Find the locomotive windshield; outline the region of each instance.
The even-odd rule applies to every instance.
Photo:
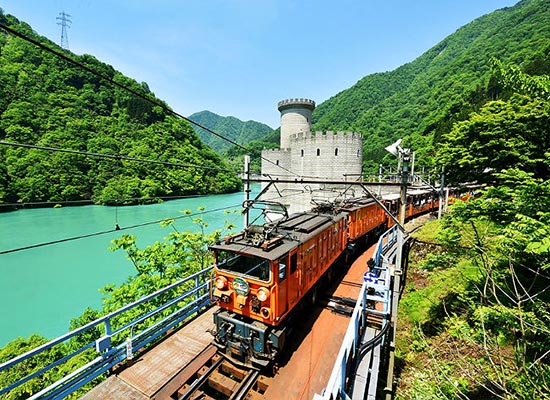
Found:
[[[270,280],[270,264],[268,260],[255,256],[247,255],[224,251],[218,251],[216,255],[218,269],[241,275],[245,275],[251,277],[267,282]]]

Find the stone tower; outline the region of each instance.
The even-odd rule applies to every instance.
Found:
[[[270,189],[263,198],[284,203],[291,213],[311,209],[313,201],[333,201],[346,186],[344,182],[357,180],[361,177],[362,165],[362,138],[360,134],[349,132],[311,132],[311,118],[316,103],[312,100],[302,98],[284,100],[278,103],[278,109],[281,114],[281,133],[279,149],[263,149],[262,154],[262,175],[268,175],[274,179],[297,179],[335,181],[342,181],[343,185],[310,184],[305,187],[303,185],[276,183],[277,189]]]
[[[281,115],[280,140],[280,149],[286,149],[290,148],[290,136],[299,133],[307,133],[311,132],[311,121],[312,113],[315,108],[315,102],[312,100],[302,98],[300,99],[289,99],[278,102],[278,109]]]

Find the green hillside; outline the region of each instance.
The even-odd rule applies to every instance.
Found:
[[[248,121],[244,122],[232,116],[224,117],[209,111],[203,111],[192,114],[189,119],[239,144],[243,145],[254,140],[260,140],[265,136],[274,130],[268,125],[254,121]],[[195,128],[200,139],[211,148],[220,153],[232,147],[231,143],[216,136],[200,128]]]
[[[490,59],[494,57],[506,63],[512,62],[527,70],[537,73],[536,66],[546,59],[550,48],[550,2],[546,0],[523,0],[514,6],[497,11],[479,18],[459,29],[415,60],[392,71],[368,75],[352,86],[319,105],[313,113],[314,130],[351,130],[363,133],[365,166],[369,168],[379,163],[386,154],[384,147],[400,138],[404,138],[404,144],[417,152],[422,163],[429,164],[434,154],[434,141],[450,130],[452,125],[445,122],[466,110],[480,106],[486,100],[499,95],[498,87],[492,87]]]
[[[241,183],[216,153],[201,142],[188,122],[173,115],[165,104],[156,98],[145,82],[139,83],[123,75],[112,67],[88,55],[77,56],[68,52],[63,53],[108,79],[103,79],[25,40],[0,29],[0,141],[69,150],[74,153],[59,152],[0,145],[0,203],[39,202],[60,202],[92,199],[98,203],[116,202],[122,204],[141,202],[148,198],[225,192],[237,190]],[[3,13],[0,8],[0,23],[57,51],[62,51],[57,45],[35,33],[29,25]],[[81,155],[76,152],[94,153],[114,157],[110,159]],[[141,95],[137,96],[114,85],[109,80],[128,87]],[[129,158],[158,162],[128,161]],[[142,97],[152,98],[153,104]]]

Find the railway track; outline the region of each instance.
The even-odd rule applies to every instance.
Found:
[[[264,394],[269,385],[270,378],[263,375],[259,371],[236,366],[219,354],[215,354],[214,356],[205,358],[198,369],[178,390],[172,398],[179,400],[218,400],[222,399],[235,400],[241,399],[256,400],[265,400]]]

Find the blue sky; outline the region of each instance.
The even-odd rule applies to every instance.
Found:
[[[242,120],[256,120],[277,128],[279,124],[278,101],[288,98],[305,97],[320,103],[352,85],[368,74],[392,70],[416,58],[462,26],[478,17],[498,9],[516,4],[517,0],[226,0],[0,0],[0,8],[32,26],[34,30],[55,42],[60,43],[61,29],[56,18],[63,11],[71,15],[72,24],[68,30],[69,49],[77,54],[89,53],[139,82],[147,82],[152,91],[179,113],[187,116],[199,111],[208,110],[224,116],[232,115]]]

